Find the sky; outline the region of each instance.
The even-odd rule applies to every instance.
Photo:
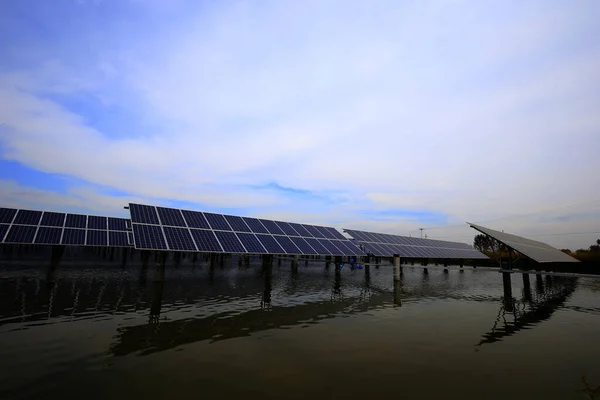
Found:
[[[339,1],[53,0],[7,0],[0,2],[0,202],[2,206],[120,216],[127,216],[126,203],[135,202],[417,236],[445,239],[471,243],[476,232],[466,226],[467,221],[540,240],[561,248],[588,248],[600,235],[600,216],[600,2],[595,0],[487,1],[438,0],[434,1]]]

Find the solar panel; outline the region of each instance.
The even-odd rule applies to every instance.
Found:
[[[286,254],[286,252],[281,246],[275,239],[272,235],[268,234],[256,234],[256,236],[268,252],[270,254]]]
[[[246,253],[245,248],[239,240],[234,232],[216,231],[215,230],[215,234],[220,243],[222,247],[224,252],[231,253]]]
[[[182,209],[182,213],[187,223],[187,226],[191,228],[210,229],[210,227],[203,213],[195,211],[183,210]]]
[[[87,217],[86,215],[74,214],[67,214],[65,222],[65,227],[74,228],[81,228],[85,229],[87,226]]]
[[[4,223],[9,224],[13,221],[14,218],[17,213],[17,209],[4,208],[0,208],[0,223]]]
[[[88,218],[88,229],[103,230],[107,230],[108,227],[107,222],[107,217],[89,215]]]
[[[197,251],[197,249],[192,238],[190,231],[186,228],[176,227],[172,227],[164,226],[163,230],[170,250]]]
[[[300,235],[289,223],[280,221],[274,221],[275,223],[286,235],[291,236],[300,236]]]
[[[61,243],[64,245],[84,245],[85,243],[86,231],[83,229],[65,228],[63,234]]]
[[[108,229],[114,231],[126,231],[127,229],[127,219],[122,218],[108,217]]]
[[[44,212],[41,220],[40,225],[45,226],[57,227],[61,227],[64,225],[66,213],[49,212],[45,211],[47,212]]]
[[[290,237],[290,239],[299,250],[304,254],[310,255],[314,255],[318,254],[310,245],[306,240],[300,237]]]
[[[136,248],[141,249],[167,250],[167,246],[165,241],[161,227],[159,226],[133,223],[133,229],[135,245]]]
[[[551,246],[545,243],[529,239],[515,235],[497,231],[481,226],[473,224],[468,224],[473,228],[501,242],[520,253],[523,254],[539,263],[556,262],[578,262],[578,260]]]
[[[284,249],[287,254],[304,254],[298,248],[292,241],[289,237],[280,235],[273,235],[274,238],[280,246]]]
[[[34,239],[37,228],[36,226],[24,225],[11,225],[11,226],[5,238],[4,243],[18,243],[29,244],[33,243],[33,239]]]
[[[350,248],[349,241],[347,240],[338,240],[340,241],[335,241],[335,245],[339,248],[344,252],[344,255],[357,255],[362,253],[355,246],[351,247]]]
[[[225,215],[225,218],[233,230],[237,232],[252,232],[252,231],[248,226],[242,217],[237,216]]]
[[[62,232],[62,228],[54,227],[47,227],[41,226],[43,227],[39,227],[35,239],[35,244],[60,244]]]
[[[19,209],[13,223],[13,224],[34,225],[38,225],[42,215],[42,211],[25,210]]]
[[[194,229],[190,229],[190,231],[199,251],[202,252],[224,252],[217,239],[214,232],[209,230]]]
[[[268,253],[264,247],[258,239],[253,233],[237,233],[238,238],[242,243],[247,251],[247,252],[260,254],[263,253]]]
[[[132,232],[127,232],[127,236],[129,245],[133,246],[134,245],[134,241],[133,234]]]
[[[133,223],[142,223],[155,225],[159,225],[159,222],[156,210],[157,209],[153,206],[134,204],[130,204],[130,209],[131,219]]]
[[[317,238],[322,238],[326,237],[321,233],[321,231],[316,228],[317,227],[311,225],[301,224],[301,225],[306,231],[310,233],[310,236],[306,236],[309,237],[311,236]]]
[[[269,232],[260,221],[259,219],[248,217],[242,217],[243,219],[252,231],[252,232],[257,233],[261,233],[268,234]]]
[[[305,238],[306,242],[318,253],[316,254],[324,255],[328,255],[332,254],[318,239],[314,238]]]
[[[126,247],[130,246],[130,244],[128,238],[128,234],[130,233],[123,231],[110,231],[108,232],[109,236],[109,246],[120,247]]]
[[[86,244],[92,246],[108,246],[108,238],[106,230],[93,230],[87,229]]]
[[[185,221],[179,209],[175,209],[160,207],[156,207],[160,220],[162,225],[170,226],[185,227],[187,226]]]
[[[219,214],[207,213],[203,213],[206,218],[209,224],[213,230],[220,230],[231,231],[231,228],[227,222],[227,221],[223,215]]]
[[[0,242],[2,242],[4,238],[4,237],[8,231],[10,225],[6,224],[0,224]]]

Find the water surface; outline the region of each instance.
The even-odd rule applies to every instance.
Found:
[[[584,374],[594,386],[600,384],[600,280],[588,278],[549,278],[530,275],[528,287],[518,273],[504,285],[502,274],[489,269],[453,268],[444,273],[443,267],[404,266],[402,280],[394,283],[391,266],[358,270],[326,268],[323,262],[301,263],[296,272],[287,259],[269,269],[256,262],[241,266],[234,260],[225,260],[222,266],[201,262],[167,266],[164,282],[155,281],[154,268],[65,264],[51,272],[42,264],[0,264],[0,398],[133,398],[160,399],[181,396],[232,398],[367,398],[392,395],[413,398],[532,399],[583,399],[581,378]]]

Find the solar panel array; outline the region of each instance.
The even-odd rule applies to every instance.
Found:
[[[487,259],[488,257],[467,244],[462,243],[429,239],[416,238],[403,236],[346,229],[344,231],[353,237],[362,246],[366,253],[381,257],[390,257],[396,254],[401,257],[416,258],[443,259]]]
[[[357,246],[332,227],[327,227],[253,218],[135,204],[129,204],[136,249],[237,253],[309,255],[358,255],[363,253]]]
[[[468,224],[473,228],[503,243],[513,249],[540,263],[555,262],[578,262],[578,260],[549,245],[545,243],[506,233],[494,230],[473,224]]]
[[[6,208],[0,208],[0,243],[90,246],[128,247],[133,245],[132,232],[127,232],[131,227],[131,221],[127,219],[92,215],[72,214],[56,212]]]

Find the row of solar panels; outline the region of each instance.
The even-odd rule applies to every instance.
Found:
[[[29,225],[7,224],[0,224],[0,242],[4,243],[19,244],[57,244],[68,245],[126,247],[133,245],[132,232],[71,228],[53,227]]]
[[[53,212],[20,209],[0,208],[0,243],[23,244],[43,244],[50,245],[57,244],[68,245],[126,247],[133,246],[133,240],[132,233],[127,231],[131,226],[131,221],[127,219],[92,215],[72,214]]]
[[[466,244],[462,243],[416,238],[394,235],[346,229],[344,231],[352,236],[361,246],[366,253],[381,257],[390,257],[397,253],[400,257],[419,258],[462,259],[487,259],[488,257]]]
[[[131,228],[131,221],[127,219],[101,216],[76,214],[42,211],[20,209],[0,208],[0,224],[29,225],[51,227],[61,227],[85,229],[121,231],[126,231]]]
[[[361,243],[373,243],[393,245],[402,245],[428,247],[473,250],[473,248],[469,245],[464,243],[444,241],[440,240],[418,238],[396,235],[362,231],[349,229],[344,229],[344,231],[354,238],[357,241]]]
[[[362,254],[361,250],[349,240],[306,238],[260,233],[226,231],[143,224],[133,223],[135,247],[139,249],[182,251],[216,252],[233,253],[272,254],[315,255],[353,255]]]
[[[476,250],[462,249],[453,249],[417,246],[394,245],[373,243],[360,243],[365,252],[380,257],[390,257],[396,254],[402,257],[414,258],[449,259],[487,259],[488,257]]]
[[[151,206],[149,205],[129,204],[132,222],[143,224],[193,228],[217,231],[229,231],[247,233],[279,235],[293,237],[315,238],[347,240],[343,235],[334,228],[289,222],[277,221],[254,218],[177,209]]]

